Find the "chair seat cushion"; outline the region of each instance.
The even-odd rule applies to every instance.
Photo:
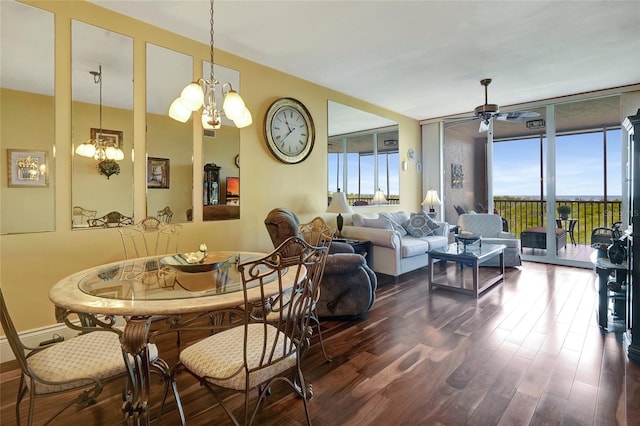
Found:
[[[246,390],[246,372],[243,366],[244,362],[244,326],[239,326],[213,335],[198,342],[182,351],[180,355],[180,360],[183,365],[197,376],[205,378],[208,382],[218,386],[239,390]],[[296,351],[287,355],[285,349],[291,345],[290,339],[276,328],[268,325],[266,334],[267,342],[266,346],[271,348],[273,340],[278,339],[277,348],[273,356],[273,361],[270,365],[249,374],[249,389],[257,386],[270,378],[278,375],[296,364]],[[248,324],[247,361],[249,370],[258,367],[261,360],[264,344],[265,333],[263,324]]]
[[[54,385],[49,385],[36,382],[36,393],[43,394],[61,391],[91,384],[92,380],[85,380],[89,377],[102,380],[117,376],[126,372],[123,354],[118,334],[107,331],[98,331],[80,335],[47,348],[35,354],[28,358],[29,367],[41,379],[53,382],[65,382]],[[154,349],[156,358],[158,349]]]

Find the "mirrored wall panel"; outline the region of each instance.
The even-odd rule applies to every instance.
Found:
[[[241,206],[240,175],[240,131],[232,122],[223,116],[221,128],[214,131],[205,131],[202,148],[204,169],[203,174],[203,221],[239,219]],[[216,88],[216,101],[221,107],[223,99],[221,87],[224,82],[230,82],[234,90],[240,91],[238,71],[214,64],[214,78],[221,82]],[[210,62],[203,61],[203,74],[204,78],[210,78]]]
[[[88,229],[109,226],[117,226],[133,221],[133,43],[131,38],[111,31],[74,20],[72,24],[72,131],[73,157],[72,180],[72,223],[74,229]]]
[[[399,172],[400,165],[398,123],[392,120],[338,103],[328,101],[328,203],[334,191],[339,190],[344,192],[350,205],[355,206],[362,206],[374,204],[399,204],[400,199],[399,186]]]
[[[0,48],[2,59],[0,63],[0,137],[1,158],[0,167],[2,182],[0,189],[0,234],[55,231],[55,193],[54,167],[55,161],[54,90],[54,18],[52,13],[12,1],[1,1],[0,6]]]
[[[185,222],[193,220],[188,214],[193,204],[192,198],[193,176],[193,127],[190,122],[182,123],[169,117],[169,107],[175,98],[179,96],[182,90],[193,78],[193,57],[163,47],[148,43],[146,56],[147,66],[147,183],[147,216],[156,216],[167,222]]]

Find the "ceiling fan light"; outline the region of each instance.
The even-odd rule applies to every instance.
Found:
[[[182,91],[180,97],[182,103],[185,107],[190,109],[191,111],[195,111],[200,108],[203,104],[204,98],[204,93],[202,88],[200,84],[193,82],[186,86]]]
[[[182,102],[181,98],[176,98],[172,103],[169,109],[169,116],[174,119],[180,122],[185,123],[190,117],[192,112]]]

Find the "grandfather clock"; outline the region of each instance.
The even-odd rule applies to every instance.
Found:
[[[628,260],[630,281],[628,286],[627,303],[628,310],[627,319],[627,330],[625,334],[625,342],[629,359],[640,364],[640,140],[635,139],[635,135],[640,135],[640,108],[635,115],[625,118],[623,124],[629,135],[628,141],[629,145],[630,182],[630,222],[632,230],[629,240]]]
[[[218,205],[220,202],[220,167],[213,163],[209,163],[204,165],[203,190],[203,206],[214,205]]]

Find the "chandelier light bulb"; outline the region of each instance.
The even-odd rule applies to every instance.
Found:
[[[225,115],[230,119],[234,121],[241,116],[246,108],[243,100],[239,94],[235,91],[231,89],[227,92],[225,98],[224,96],[223,108]]]
[[[245,107],[241,113],[237,118],[233,120],[235,125],[239,128],[243,128],[248,126],[252,124],[252,117],[250,111]]]
[[[174,119],[180,122],[184,123],[190,118],[192,111],[183,104],[181,98],[176,98],[172,103],[169,110],[169,116]]]
[[[186,86],[182,91],[180,96],[181,102],[184,106],[192,111],[196,111],[203,105],[204,97],[204,93],[202,88],[199,84],[194,82]]]

